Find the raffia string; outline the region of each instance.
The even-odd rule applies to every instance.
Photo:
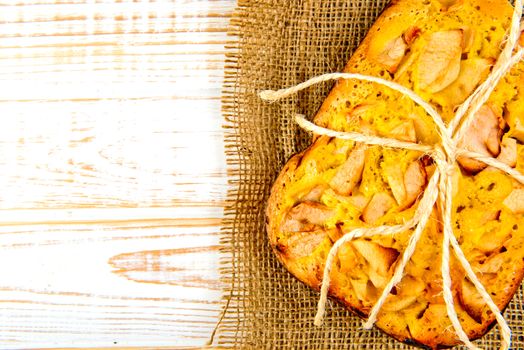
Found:
[[[470,341],[461,325],[454,307],[454,302],[451,287],[450,264],[450,245],[467,276],[495,317],[499,327],[501,336],[501,349],[509,349],[511,342],[511,331],[500,311],[472,269],[453,233],[451,222],[452,200],[452,177],[457,156],[466,156],[503,171],[524,185],[524,175],[496,159],[456,147],[474,121],[475,114],[487,100],[501,78],[517,63],[524,57],[524,48],[518,47],[517,53],[513,54],[520,34],[519,28],[522,15],[522,0],[515,0],[511,24],[505,45],[496,63],[487,79],[475,90],[457,110],[447,127],[440,115],[432,106],[411,90],[399,84],[376,77],[353,73],[333,73],[321,75],[292,87],[275,91],[267,90],[260,92],[259,96],[265,101],[276,101],[318,83],[338,79],[353,79],[373,82],[393,89],[408,97],[424,109],[436,125],[441,144],[431,146],[350,132],[342,132],[320,127],[308,121],[301,114],[295,117],[296,122],[303,128],[316,134],[344,139],[372,145],[420,151],[427,154],[433,158],[437,167],[428,184],[412,218],[402,225],[357,228],[347,233],[332,246],[326,260],[317,312],[314,323],[318,326],[322,324],[330,282],[330,274],[335,256],[342,245],[356,238],[380,235],[390,235],[415,228],[392,276],[371,311],[363,328],[370,329],[376,321],[377,316],[392,288],[400,282],[403,276],[405,267],[413,253],[435,205],[437,205],[443,218],[443,234],[441,272],[443,281],[443,295],[448,316],[458,338],[470,349],[478,349]]]

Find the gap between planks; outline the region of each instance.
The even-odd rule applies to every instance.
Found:
[[[167,221],[174,226],[189,226],[193,227],[198,226],[220,226],[222,223],[222,208],[217,206],[209,207],[197,207],[149,208],[87,208],[65,209],[12,209],[0,210],[0,226],[11,226],[41,224],[80,224],[103,223],[128,222]]]

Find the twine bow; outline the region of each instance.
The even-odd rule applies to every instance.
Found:
[[[452,120],[446,126],[441,116],[432,106],[411,90],[399,84],[376,77],[350,73],[334,73],[321,75],[292,87],[275,91],[267,90],[260,92],[259,96],[264,100],[273,102],[293,94],[308,87],[328,80],[345,79],[355,79],[377,83],[397,91],[408,97],[424,109],[436,125],[441,142],[436,145],[426,145],[361,134],[356,132],[342,132],[320,127],[306,120],[302,114],[295,117],[296,122],[304,129],[319,135],[323,135],[372,145],[420,151],[432,157],[436,165],[436,170],[430,179],[413,217],[404,224],[390,226],[386,225],[369,228],[357,228],[347,233],[334,243],[326,260],[315,322],[317,326],[322,324],[330,281],[330,274],[336,254],[343,244],[357,238],[379,235],[391,235],[415,228],[391,278],[370,313],[368,319],[364,324],[364,329],[370,329],[376,321],[379,312],[392,288],[401,281],[405,267],[412,255],[431,214],[433,207],[437,204],[443,218],[443,231],[441,273],[443,281],[443,295],[448,316],[458,338],[470,349],[479,349],[470,342],[461,325],[454,307],[454,302],[451,290],[450,263],[450,245],[467,276],[495,317],[501,332],[501,349],[508,349],[511,343],[511,331],[500,311],[472,269],[453,233],[451,223],[452,201],[452,174],[458,156],[462,156],[474,159],[503,171],[524,185],[524,176],[509,166],[493,158],[457,147],[474,120],[475,114],[487,100],[502,77],[517,63],[524,57],[524,48],[519,46],[517,52],[513,53],[519,37],[520,20],[522,15],[522,0],[515,0],[511,24],[504,48],[498,58],[489,76],[466,100],[457,110]]]

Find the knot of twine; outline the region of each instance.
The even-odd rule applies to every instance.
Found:
[[[493,158],[474,152],[459,148],[458,144],[474,121],[475,114],[487,100],[499,81],[524,55],[524,48],[520,47],[513,53],[519,37],[520,20],[522,15],[522,0],[515,0],[511,24],[504,47],[487,79],[459,106],[452,120],[446,126],[441,116],[432,106],[411,90],[397,83],[376,77],[353,73],[331,73],[318,76],[292,87],[275,91],[267,90],[259,92],[260,99],[272,102],[284,98],[308,87],[326,81],[340,79],[353,79],[377,83],[399,92],[421,106],[432,119],[436,126],[440,141],[438,145],[427,145],[362,134],[357,132],[342,132],[320,127],[310,122],[302,115],[295,115],[295,121],[304,129],[317,134],[373,145],[419,151],[432,157],[436,165],[436,169],[429,181],[412,218],[402,225],[386,225],[369,228],[357,228],[347,233],[335,242],[330,250],[326,260],[317,312],[314,323],[318,326],[322,325],[330,282],[330,274],[335,256],[342,245],[356,238],[380,235],[391,235],[413,229],[406,248],[396,266],[393,274],[371,311],[364,325],[365,330],[372,328],[379,312],[392,288],[401,281],[405,268],[413,253],[435,205],[439,208],[443,221],[441,273],[443,281],[443,296],[448,316],[458,338],[469,349],[479,349],[470,342],[461,325],[454,307],[454,302],[451,287],[450,264],[450,245],[469,279],[495,317],[501,333],[501,349],[509,349],[511,342],[511,331],[501,312],[472,269],[453,233],[451,222],[452,208],[452,175],[454,171],[457,157],[462,156],[474,159],[505,172],[519,182],[524,184],[524,176],[513,168]]]

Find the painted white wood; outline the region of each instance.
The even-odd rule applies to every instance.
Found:
[[[157,347],[202,346],[207,340],[218,318],[223,287],[219,280],[219,234],[227,187],[227,179],[220,108],[227,24],[236,1],[156,0],[125,1],[107,0],[0,0],[0,349],[95,347]]]

